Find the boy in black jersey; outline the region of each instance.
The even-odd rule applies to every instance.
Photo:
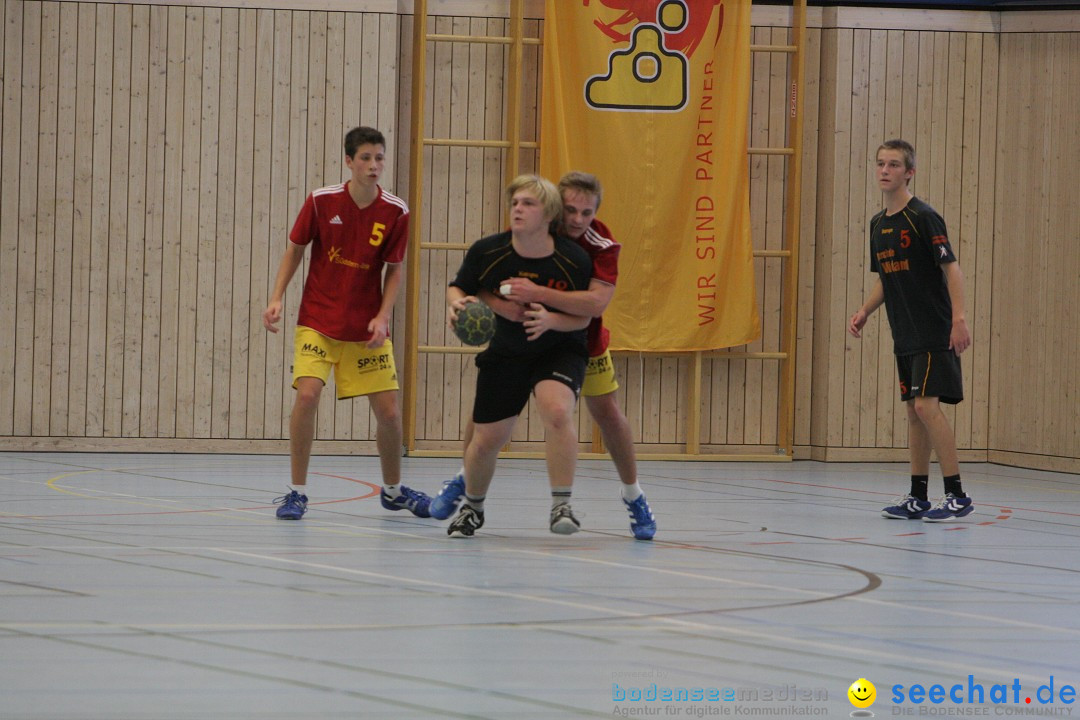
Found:
[[[534,302],[525,312],[525,322],[515,322],[496,314],[496,332],[488,348],[476,357],[478,372],[473,412],[474,433],[465,455],[465,502],[447,530],[450,537],[470,537],[484,524],[483,503],[494,472],[498,452],[510,439],[516,419],[533,393],[545,430],[545,449],[553,501],[549,524],[552,533],[573,534],[580,526],[569,505],[577,455],[577,436],[572,414],[584,380],[588,356],[585,330],[591,319],[552,311]],[[507,189],[511,230],[480,239],[470,247],[456,277],[447,290],[448,312],[452,324],[465,304],[478,301],[476,295],[483,289],[499,296],[505,279],[522,277],[558,291],[586,290],[591,278],[591,261],[585,250],[567,238],[551,234],[550,227],[562,214],[562,198],[557,188],[545,179],[531,174],[517,177]]]
[[[975,508],[961,486],[955,437],[939,403],[955,404],[964,399],[959,355],[972,344],[964,312],[963,275],[950,245],[943,219],[926,203],[913,196],[907,185],[915,172],[915,149],[904,140],[889,140],[877,152],[877,179],[887,205],[870,222],[871,268],[880,277],[862,307],[852,315],[848,330],[857,339],[869,316],[884,302],[891,327],[898,369],[900,392],[907,409],[912,480],[910,493],[882,511],[883,517],[937,522],[965,516]],[[927,489],[931,449],[936,451],[944,478],[944,499],[934,508],[928,500]]]

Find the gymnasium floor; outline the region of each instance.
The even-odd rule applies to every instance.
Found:
[[[661,526],[652,543],[631,540],[611,463],[582,461],[573,501],[584,531],[565,538],[547,532],[548,497],[542,460],[503,460],[486,504],[487,525],[471,540],[450,540],[443,523],[385,511],[378,505],[376,458],[314,457],[309,514],[300,522],[277,521],[271,501],[285,489],[288,457],[262,456],[0,453],[0,718],[364,718],[395,719],[458,718],[712,717],[985,716],[1080,715],[1069,689],[1080,685],[1080,476],[968,463],[961,469],[978,509],[962,521],[939,524],[881,519],[879,509],[908,486],[902,464],[641,463],[641,480]],[[432,492],[458,467],[457,461],[407,458],[404,467],[408,485]],[[848,701],[848,686],[864,677],[876,686],[877,700],[865,711]],[[940,477],[931,477],[931,494],[940,493]]]

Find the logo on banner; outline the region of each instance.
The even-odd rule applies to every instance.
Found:
[[[594,24],[606,35],[618,43],[629,42],[629,47],[608,54],[606,75],[594,75],[585,83],[585,101],[594,109],[657,112],[674,112],[686,107],[689,94],[689,59],[701,41],[712,19],[714,7],[720,5],[720,21],[717,34],[718,41],[723,22],[723,7],[720,0],[599,0],[604,6],[624,11],[610,23],[595,19]],[[633,29],[626,33],[619,28],[630,25]],[[590,0],[583,0],[586,7]]]

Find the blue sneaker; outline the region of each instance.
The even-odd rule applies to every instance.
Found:
[[[942,522],[954,518],[961,518],[971,513],[974,509],[973,500],[969,497],[959,498],[950,492],[944,496],[937,506],[925,512],[922,516],[923,522]]]
[[[448,518],[456,509],[465,492],[465,480],[463,475],[458,473],[451,479],[444,482],[443,487],[435,498],[431,500],[429,509],[430,517],[441,520]]]
[[[299,520],[306,513],[308,497],[293,490],[284,495],[277,498],[272,502],[279,505],[276,512],[276,516],[281,519],[292,520]]]
[[[385,489],[380,490],[380,500],[383,508],[393,511],[407,509],[416,516],[422,518],[430,517],[429,511],[430,499],[426,494],[411,489],[403,485],[399,485],[400,495],[396,498],[391,498],[386,494]]]
[[[629,502],[624,497],[623,501],[627,508],[630,518],[630,528],[634,537],[639,540],[652,540],[657,528],[655,519],[643,493],[634,502]]]
[[[896,504],[883,508],[881,512],[882,516],[886,518],[899,519],[918,519],[923,517],[926,512],[930,510],[931,506],[930,502],[925,500],[921,500],[909,494],[896,500]]]

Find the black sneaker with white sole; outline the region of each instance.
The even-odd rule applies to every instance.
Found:
[[[568,535],[578,532],[580,528],[580,523],[573,514],[569,503],[561,503],[552,508],[550,519],[550,531],[557,534]]]
[[[466,504],[462,506],[457,515],[447,528],[448,535],[453,538],[468,538],[473,536],[476,530],[482,527],[484,523],[484,513],[480,511],[476,511],[471,505]]]

